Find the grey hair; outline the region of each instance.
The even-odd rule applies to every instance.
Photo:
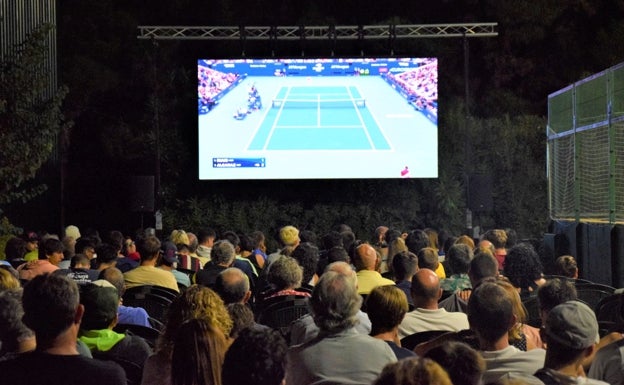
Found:
[[[315,287],[310,302],[310,310],[315,323],[322,331],[333,333],[342,331],[354,326],[358,322],[357,315],[362,303],[362,297],[358,294],[352,278],[346,275],[333,271],[327,271],[323,275]]]
[[[357,288],[358,282],[356,273],[353,269],[351,265],[346,262],[341,261],[337,261],[330,264],[326,267],[325,272],[332,271],[343,275],[349,278],[352,284]]]
[[[232,264],[236,256],[234,247],[230,241],[226,240],[220,240],[215,242],[212,248],[211,253],[211,259],[216,265],[223,264],[228,265],[228,266]]]
[[[276,286],[280,290],[291,288],[296,288],[301,286],[303,275],[303,269],[294,258],[286,256],[279,256],[271,265],[268,275],[268,281]]]

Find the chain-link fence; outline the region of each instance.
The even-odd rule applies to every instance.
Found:
[[[550,214],[552,219],[612,223],[624,223],[624,62],[611,68],[575,83],[550,95],[548,101],[548,166]]]

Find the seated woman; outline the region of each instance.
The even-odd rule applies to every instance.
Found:
[[[507,291],[513,302],[514,313],[517,318],[517,323],[509,332],[509,343],[515,346],[519,349],[525,351],[531,350],[537,348],[544,348],[539,329],[526,324],[527,318],[527,314],[516,289],[513,285],[504,278],[502,276],[494,282]]]
[[[415,353],[407,349],[401,347],[398,332],[398,327],[408,310],[408,305],[407,298],[404,292],[396,286],[389,285],[387,286],[379,286],[373,289],[367,297],[366,302],[367,313],[372,325],[370,336],[385,341],[391,348],[396,355],[397,359],[401,359],[415,356]]]
[[[156,345],[156,353],[150,356],[145,363],[142,381],[144,385],[172,385],[171,371],[172,356],[175,344],[175,337],[183,323],[191,319],[202,319],[207,321],[216,328],[224,335],[229,335],[232,328],[232,321],[222,300],[216,292],[204,286],[192,285],[179,297],[173,303],[169,309],[168,317],[164,332],[160,337]]]
[[[212,325],[208,320],[195,318],[184,322],[180,327],[176,336],[172,353],[171,374],[172,385],[193,385],[197,384],[216,385],[221,385],[221,368],[229,345],[228,341],[220,329]]]
[[[268,275],[268,282],[274,286],[274,293],[268,295],[265,299],[281,296],[286,296],[293,295],[307,297],[311,296],[309,291],[296,290],[301,287],[303,276],[303,269],[294,258],[286,256],[281,256],[270,265],[270,269]]]

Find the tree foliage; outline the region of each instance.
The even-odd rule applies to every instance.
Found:
[[[583,77],[613,65],[624,57],[623,1],[546,0],[538,3],[489,0],[470,0],[431,2],[393,2],[316,0],[292,6],[289,0],[277,0],[268,5],[259,0],[198,2],[183,0],[152,2],[148,11],[142,3],[130,2],[123,6],[94,0],[69,0],[60,2],[59,24],[61,74],[72,87],[67,102],[67,114],[78,122],[72,134],[70,178],[76,179],[75,217],[70,220],[102,227],[101,216],[82,218],[80,208],[109,197],[110,191],[95,187],[100,196],[85,193],[84,174],[96,174],[99,188],[108,177],[117,191],[121,174],[153,174],[159,148],[162,205],[166,228],[180,227],[194,229],[202,225],[246,231],[260,228],[270,236],[281,224],[292,223],[321,232],[341,221],[352,225],[363,239],[377,225],[384,224],[403,229],[426,226],[448,229],[457,234],[464,230],[466,175],[482,173],[492,176],[494,187],[494,211],[480,214],[481,227],[514,227],[522,237],[541,237],[548,219],[545,165],[545,120],[547,95]],[[244,51],[249,56],[297,56],[303,54],[303,41],[270,45],[259,41],[235,42],[149,42],[136,40],[136,25],[336,25],[463,23],[498,21],[499,37],[470,40],[468,80],[465,76],[462,39],[422,39],[394,41],[394,55],[428,55],[440,58],[439,178],[427,180],[391,181],[330,181],[212,182],[196,180],[196,123],[194,119],[194,64],[197,57],[234,57]],[[389,52],[389,41],[337,42],[335,56],[361,54],[382,56]],[[305,41],[305,54],[330,54],[328,41]],[[470,100],[464,100],[464,82],[468,82]],[[467,102],[472,116],[464,111]]]
[[[52,26],[44,25],[30,33],[24,42],[14,47],[13,53],[0,63],[0,205],[5,205],[14,201],[27,201],[45,191],[46,186],[38,183],[29,184],[43,164],[50,158],[61,130],[68,127],[61,112],[61,105],[67,89],[60,88],[51,95],[48,94],[49,87],[48,74],[45,64],[48,39]]]

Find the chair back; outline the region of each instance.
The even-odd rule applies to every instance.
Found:
[[[152,317],[148,317],[148,321],[152,329],[155,329],[162,332],[165,328],[165,326],[164,322],[159,321],[159,320]]]
[[[601,300],[614,294],[615,288],[605,285],[593,283],[591,284],[577,284],[576,286],[578,299],[588,304],[591,308],[595,310],[598,304]]]
[[[617,293],[601,299],[594,309],[596,314],[597,319],[599,322],[603,322],[624,323],[624,312],[623,314],[624,306],[624,293]]]
[[[527,314],[527,319],[525,323],[533,327],[541,327],[542,321],[541,321],[539,305],[538,304],[538,297],[535,295],[527,298],[522,302]]]
[[[429,331],[425,331],[412,334],[401,339],[401,346],[406,349],[413,350],[417,345],[421,343],[426,342],[441,335],[452,332],[448,330],[431,330]]]
[[[152,349],[154,350],[156,342],[160,335],[160,331],[156,329],[149,327],[139,325],[131,324],[118,324],[112,329],[116,332],[125,334],[129,332],[129,333],[143,338]]]
[[[124,372],[126,373],[127,385],[137,385],[141,384],[142,378],[143,368],[136,363],[125,359],[97,352],[92,352],[94,360],[95,359],[106,361],[111,361],[116,363],[123,368]]]
[[[263,311],[267,308],[276,303],[278,303],[288,299],[303,298],[301,299],[309,298],[303,295],[279,295],[281,296],[267,297],[254,304],[254,312],[257,317],[262,311]],[[278,291],[273,291],[272,295],[273,294]],[[296,289],[297,291],[300,289]]]
[[[140,291],[130,292],[130,294],[127,290],[123,297],[123,304],[126,306],[140,307],[144,308],[150,317],[154,318],[163,323],[166,323],[167,312],[173,301],[170,297],[161,296],[161,295],[150,292],[145,293]]]
[[[282,296],[283,298],[279,301],[277,301],[262,309],[258,315],[258,323],[268,326],[279,331],[288,341],[290,330],[290,326],[292,322],[309,313],[308,302],[308,297],[292,296]]]
[[[126,289],[124,294],[124,298],[127,296],[132,296],[136,298],[140,298],[144,295],[151,293],[158,295],[162,297],[170,299],[172,301],[176,299],[181,294],[171,288],[154,285],[140,285],[142,286],[137,286]]]

